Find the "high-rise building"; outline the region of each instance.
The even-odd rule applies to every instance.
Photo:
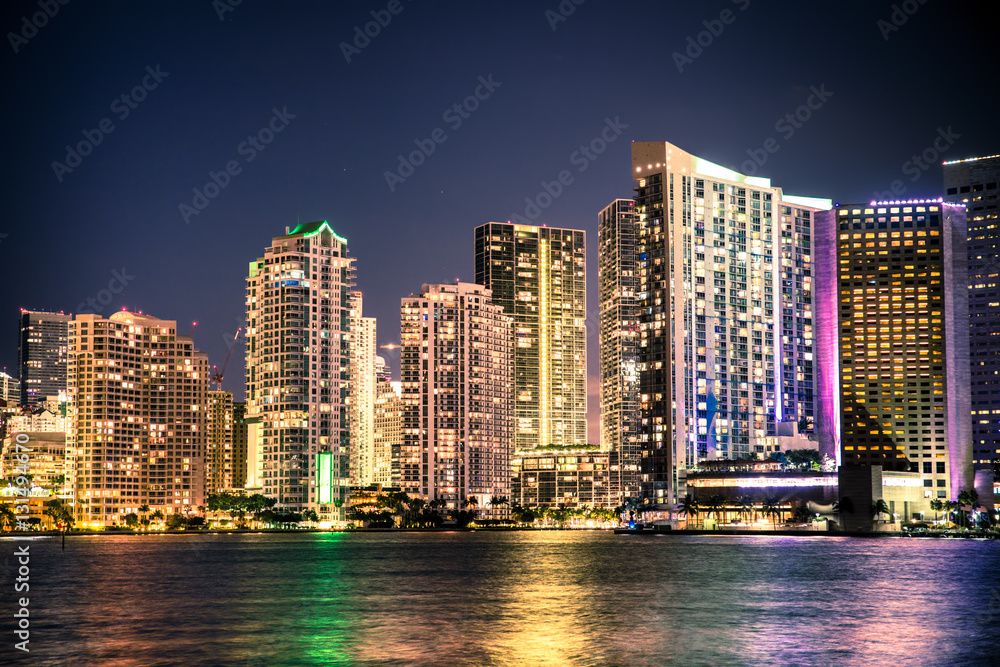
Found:
[[[492,290],[494,303],[513,319],[514,345],[515,446],[518,451],[551,445],[570,447],[587,444],[586,327],[586,258],[585,231],[490,222],[475,229],[476,282]]]
[[[424,284],[422,293],[401,299],[401,384],[404,407],[400,486],[405,493],[429,500],[443,500],[448,509],[459,509],[473,495],[481,508],[486,508],[492,495],[510,496],[512,425],[512,380],[511,319],[491,300],[489,290],[479,285],[458,283],[451,285]]]
[[[244,489],[247,483],[248,467],[248,425],[246,417],[246,402],[233,402],[233,435],[232,442],[233,446],[232,461],[232,489]]]
[[[247,363],[248,485],[277,500],[278,506],[296,511],[313,509],[323,522],[342,521],[349,478],[349,421],[347,395],[349,384],[349,320],[352,259],[347,257],[347,242],[324,221],[301,224],[274,239],[263,256],[250,264],[247,282]]]
[[[11,376],[5,372],[0,372],[0,400],[4,401],[5,407],[19,405],[21,400],[20,383],[19,379]]]
[[[403,442],[403,404],[401,383],[379,379],[377,383],[374,414],[374,476],[373,483],[386,487],[395,487],[399,485],[398,470],[398,455]],[[395,474],[393,465],[394,457],[396,461]],[[397,454],[393,456],[394,449]]]
[[[143,503],[168,515],[204,505],[205,464],[208,418],[209,365],[207,355],[195,349],[191,337],[177,334],[176,322],[121,310],[107,318],[92,314],[79,314],[69,324],[68,357],[68,390],[70,425],[66,438],[66,474],[75,504],[77,521],[90,527],[123,523],[125,513],[135,513]]]
[[[377,381],[391,382],[391,372],[387,362],[382,356],[376,354],[375,361],[375,373]]]
[[[208,443],[206,455],[206,495],[238,489],[235,478],[238,474],[239,461],[236,455],[236,417],[232,391],[209,391],[208,400],[209,424],[208,429]]]
[[[925,498],[954,499],[961,490],[972,487],[967,291],[966,220],[964,207],[935,200],[909,200],[840,205],[820,215],[816,224],[816,254],[819,402],[818,420],[821,451],[835,457],[840,465],[872,465],[921,473]]]
[[[67,390],[67,357],[68,325],[73,316],[60,313],[38,312],[22,309],[20,314],[19,359],[21,394],[21,405],[34,407],[39,401],[44,401],[47,397],[65,394]]]
[[[637,298],[639,290],[639,262],[634,201],[627,199],[616,199],[598,214],[598,286],[600,309],[600,389],[601,393],[600,444],[602,451],[618,451],[617,464],[611,472],[612,494],[621,500],[639,495],[640,429],[639,377],[638,373],[639,309]]]
[[[970,329],[971,397],[973,456],[977,487],[981,499],[989,503],[991,495],[1000,494],[1000,222],[998,204],[1000,177],[1000,155],[944,162],[945,201],[967,204],[968,277]]]
[[[772,447],[780,423],[792,420],[806,425],[813,416],[811,229],[814,212],[831,207],[830,200],[788,196],[766,178],[743,175],[693,155],[667,142],[633,142],[632,147],[632,176],[637,182],[635,205],[638,222],[640,334],[639,348],[642,425],[641,493],[653,503],[674,502],[684,491],[686,470],[700,460],[760,455]]]
[[[349,318],[350,381],[348,395],[350,406],[350,481],[352,486],[367,487],[374,483],[375,454],[374,449],[374,418],[376,371],[376,318],[363,316],[363,298],[361,292],[356,291],[351,294]]]

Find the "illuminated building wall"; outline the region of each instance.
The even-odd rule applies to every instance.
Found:
[[[586,340],[586,257],[585,232],[577,230],[518,225],[490,222],[475,229],[476,282],[492,290],[494,300],[514,321],[515,444],[518,450],[543,445],[576,446],[586,444],[587,433]]]
[[[350,405],[350,485],[366,487],[374,483],[375,453],[374,424],[376,370],[376,318],[362,316],[363,306],[362,292],[354,291],[351,296],[351,307],[349,315],[350,339],[350,380],[348,398]]]
[[[404,412],[399,487],[408,494],[429,500],[443,500],[449,509],[460,509],[467,498],[474,495],[483,510],[493,495],[510,496],[510,457],[513,438],[511,321],[491,299],[489,290],[479,285],[460,283],[449,285],[424,285],[422,293],[401,299],[401,383]]]
[[[600,390],[601,394],[600,445],[603,451],[619,452],[612,474],[613,494],[622,499],[638,496],[639,491],[640,431],[638,362],[639,312],[637,297],[639,282],[639,268],[634,201],[618,198],[602,210],[598,217],[598,289],[600,308]]]
[[[264,256],[250,263],[246,296],[247,318],[247,420],[249,428],[250,483],[278,501],[278,506],[298,511],[314,509],[322,521],[342,521],[349,478],[349,421],[347,397],[350,367],[349,350],[349,318],[352,259],[347,257],[346,240],[336,235],[326,221],[301,224],[273,240]],[[327,485],[321,494],[318,482],[322,471]]]
[[[393,468],[393,448],[401,447],[403,440],[403,404],[401,383],[379,379],[376,386],[376,394],[374,412],[374,483],[386,487],[398,487],[398,461],[395,474]]]
[[[998,184],[1000,180],[1000,156],[991,156],[944,163],[945,201],[966,203],[968,252],[972,430],[974,467],[977,472],[977,485],[982,499],[988,501],[988,489],[1000,480],[1000,219],[998,215]]]
[[[226,491],[242,491],[246,483],[247,473],[247,430],[245,422],[245,403],[234,402],[232,391],[209,391],[208,398],[209,424],[208,429],[208,444],[206,458],[206,495]]]
[[[960,490],[972,485],[966,257],[965,207],[932,199],[843,205],[821,215],[817,224],[826,231],[818,248],[818,264],[828,272],[835,262],[836,305],[835,336],[820,339],[823,374],[838,378],[840,409],[839,431],[841,463],[878,465],[920,473],[926,498],[954,498]],[[827,293],[820,308],[826,314],[833,310],[832,295]],[[823,392],[823,404],[828,407],[836,398]],[[832,365],[831,345],[837,350],[836,365]]]
[[[740,174],[695,156],[665,142],[633,142],[632,147],[632,176],[637,182],[635,203],[640,270],[638,301],[641,309],[639,342],[641,430],[641,486],[643,495],[656,502],[672,502],[684,493],[685,470],[700,460],[758,454],[774,447],[779,421],[813,421],[812,223],[814,214],[833,205],[829,200],[785,195],[767,179]]]
[[[613,460],[619,455],[615,452],[604,452],[585,449],[569,449],[556,451],[526,451],[517,453],[511,458],[512,481],[511,501],[526,507],[532,506],[556,507],[562,503],[571,508],[577,508],[587,505],[594,507],[615,507],[618,503],[612,477]]]
[[[66,476],[75,502],[77,520],[85,525],[98,526],[124,523],[124,516],[145,504],[168,515],[193,510],[204,504],[206,447],[208,436],[208,404],[209,370],[207,355],[196,350],[190,337],[176,334],[176,322],[121,310],[106,319],[96,315],[79,315],[69,323],[68,358],[68,388],[70,428],[66,436]]]
[[[60,313],[36,312],[22,309],[20,315],[19,346],[18,350],[21,394],[20,405],[33,407],[47,398],[65,394],[67,389],[67,359],[68,325],[73,316]]]

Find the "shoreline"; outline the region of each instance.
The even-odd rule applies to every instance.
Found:
[[[66,538],[85,537],[130,536],[135,537],[264,534],[337,534],[382,533],[527,532],[550,532],[555,531],[578,532],[612,532],[617,535],[654,536],[704,536],[708,535],[760,537],[765,536],[798,537],[912,538],[953,539],[1000,539],[1000,534],[983,532],[957,533],[933,532],[917,534],[894,531],[847,532],[839,531],[785,530],[744,530],[728,529],[714,530],[696,529],[674,530],[649,530],[622,528],[569,528],[547,527],[542,528],[511,526],[503,527],[458,528],[454,527],[424,528],[362,528],[339,530],[311,528],[293,529],[265,529],[257,528],[178,531],[141,531],[125,530],[103,531],[73,531],[66,534]],[[14,532],[0,533],[0,539],[8,538],[17,539],[41,537],[62,537],[59,531]]]

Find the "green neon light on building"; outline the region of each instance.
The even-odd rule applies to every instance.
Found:
[[[332,452],[321,452],[317,454],[317,474],[318,502],[321,504],[329,504],[332,502],[333,456]]]

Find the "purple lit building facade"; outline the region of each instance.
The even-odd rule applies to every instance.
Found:
[[[973,487],[970,409],[965,207],[936,200],[913,200],[840,205],[816,217],[816,289],[818,405],[817,425],[821,450],[843,465],[877,465],[890,469],[920,472],[925,498],[954,499],[961,490]]]
[[[944,167],[945,200],[967,205],[968,274],[971,398],[973,453],[977,489],[981,500],[988,504],[1000,490],[1000,224],[998,199],[1000,179],[1000,155],[945,162]]]

